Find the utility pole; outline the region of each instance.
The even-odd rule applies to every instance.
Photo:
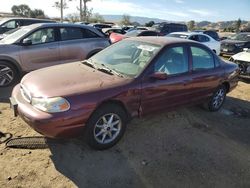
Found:
[[[64,4],[63,0],[61,0],[60,6],[61,16],[60,22],[62,23],[63,21],[63,14]]]
[[[82,6],[82,0],[80,0],[80,21],[82,22],[83,21],[83,17]]]

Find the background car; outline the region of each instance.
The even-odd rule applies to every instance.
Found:
[[[157,23],[152,26],[153,29],[158,32],[162,35],[166,35],[173,32],[183,32],[188,31],[188,29],[186,25],[185,24],[173,23],[161,22],[163,23]]]
[[[193,40],[201,43],[207,46],[212,50],[218,55],[220,54],[220,46],[221,46],[220,42],[215,40],[211,37],[207,35],[201,33],[191,32],[174,32],[167,35],[165,36],[171,37],[175,37],[180,38]]]
[[[104,34],[108,36],[112,33],[124,34],[127,32],[121,28],[103,28],[102,31]]]
[[[0,41],[0,65],[1,69],[0,80],[0,86],[4,87],[13,84],[18,80],[19,76],[26,72],[53,65],[72,62],[86,59],[110,45],[109,39],[107,38],[101,33],[94,28],[89,26],[73,24],[44,23],[46,24],[34,24],[29,26],[25,26],[12,34],[9,35]]]
[[[229,61],[231,61],[239,65],[240,69],[241,73],[240,71],[240,76],[246,78],[250,79],[250,49],[245,49],[245,51],[238,53],[234,55],[229,58]]]
[[[133,30],[129,32],[127,32],[127,33],[123,35],[115,33],[113,33],[110,35],[110,39],[111,43],[114,43],[119,41],[125,38],[134,37],[149,36],[160,36],[160,33],[156,32],[157,31],[145,30]]]
[[[42,19],[26,18],[6,18],[8,19],[4,19],[0,21],[0,34],[2,34],[16,28],[23,26],[25,26],[37,23],[55,23],[55,21],[51,20]]]
[[[114,44],[85,61],[49,67],[25,75],[20,84],[15,87],[12,93],[11,103],[16,114],[20,115],[22,119],[38,132],[48,137],[69,137],[80,135],[84,135],[87,142],[94,149],[106,149],[111,147],[119,141],[125,132],[128,121],[131,117],[135,117],[154,114],[160,111],[190,104],[206,104],[209,111],[218,111],[223,104],[226,94],[237,86],[238,80],[238,66],[231,62],[225,62],[216,55],[207,47],[194,41],[165,37],[133,37]]]
[[[239,33],[232,36],[228,37],[228,39],[221,41],[221,55],[224,56],[230,56],[243,51],[244,48],[250,48],[250,32],[241,32],[243,33]]]
[[[218,41],[220,41],[221,40],[218,34],[215,30],[195,30],[192,32],[202,33],[207,35]]]
[[[88,25],[93,27],[100,31],[101,33],[102,31],[102,29],[107,28],[112,28],[112,26],[108,24],[95,23],[92,23],[88,24]]]

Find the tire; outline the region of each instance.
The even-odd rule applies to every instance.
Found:
[[[209,101],[206,105],[208,110],[214,112],[219,110],[223,104],[225,100],[226,96],[226,91],[227,93],[226,87],[224,85],[220,85],[222,86],[219,86],[213,94]]]
[[[2,61],[0,61],[0,87],[5,87],[13,85],[16,83],[17,83],[18,79],[19,79],[19,75],[17,69],[16,70],[15,66],[8,62]]]
[[[107,149],[115,145],[122,137],[123,136],[126,129],[127,119],[127,115],[125,111],[118,105],[114,104],[105,104],[97,109],[91,116],[87,123],[85,133],[85,138],[88,145],[92,148],[98,150],[102,150]],[[111,123],[108,122],[111,121]]]

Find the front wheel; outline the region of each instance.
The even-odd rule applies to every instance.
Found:
[[[211,111],[218,111],[221,107],[223,104],[225,100],[226,94],[226,87],[223,85],[221,85],[221,86],[216,89],[218,90],[216,90],[208,103],[208,109]]]
[[[7,62],[4,62],[0,61],[0,87],[6,87],[12,85],[17,82],[18,78],[18,73],[15,67],[11,64]]]
[[[100,150],[107,149],[111,147],[117,143],[120,140],[124,133],[126,128],[127,119],[127,115],[126,113],[120,106],[112,104],[108,104],[102,106],[94,112],[94,113],[90,118],[88,122],[87,122],[85,135],[87,143],[91,148]]]

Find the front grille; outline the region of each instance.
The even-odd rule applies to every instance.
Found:
[[[250,74],[249,69],[250,69],[249,66],[250,68],[250,63],[246,61],[235,60],[234,62],[238,64],[241,72],[241,74]]]
[[[21,84],[20,86],[21,92],[22,95],[25,100],[29,103],[31,103],[31,95],[29,91]]]
[[[234,51],[236,47],[235,46],[234,44],[227,43],[223,43],[221,44],[221,48],[222,50],[226,49],[230,52]]]

